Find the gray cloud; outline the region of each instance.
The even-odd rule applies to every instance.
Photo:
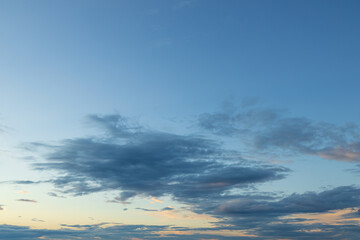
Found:
[[[26,199],[17,199],[16,201],[26,202],[33,203],[37,203],[37,201],[36,200]]]
[[[138,210],[147,211],[151,211],[149,212],[154,211],[171,211],[175,209],[171,207],[165,207],[159,210],[160,209],[154,209],[140,208],[135,208]]]
[[[299,223],[304,219],[286,220],[281,217],[297,213],[320,213],[347,208],[357,208],[360,204],[360,190],[354,186],[344,186],[321,192],[308,192],[301,194],[294,194],[281,198],[272,193],[247,195],[241,190],[255,184],[281,179],[285,177],[289,170],[277,165],[267,165],[242,158],[238,152],[223,149],[220,144],[203,136],[191,135],[180,135],[163,132],[153,131],[132,123],[124,117],[117,115],[108,115],[104,116],[92,115],[89,120],[104,132],[95,137],[68,139],[51,146],[36,144],[46,150],[43,161],[35,163],[34,167],[39,170],[54,170],[59,173],[58,177],[47,182],[53,183],[60,193],[74,195],[82,195],[100,191],[120,190],[119,196],[109,202],[129,203],[134,197],[162,196],[167,195],[180,202],[186,203],[191,211],[208,214],[217,218],[216,229],[239,230],[246,230],[262,239],[286,238],[291,239],[341,239],[345,236],[355,236],[359,228],[349,225],[346,231],[336,235],[337,227],[326,225],[317,225],[305,226]],[[245,114],[244,127],[240,129],[238,119],[231,125],[226,123],[233,121],[229,116],[217,116],[218,119],[227,119],[225,124],[218,120],[206,122],[207,126],[217,125],[212,131],[218,134],[241,136],[252,136],[253,146],[257,149],[279,148],[307,154],[316,154],[336,149],[335,145],[347,143],[357,129],[353,126],[344,127],[342,136],[340,128],[332,128],[325,124],[321,126],[305,119],[285,118],[283,112],[270,110]],[[147,239],[158,237],[151,230],[139,231],[143,228],[152,229],[141,225],[135,231],[133,226],[104,227],[100,230],[96,225],[76,227],[81,229],[75,232],[93,230],[106,239],[108,231],[119,235],[118,239],[127,239],[128,236]],[[209,234],[187,235],[187,239],[249,239],[246,237],[225,237]],[[159,211],[174,210],[171,208],[156,209],[137,208],[144,211]],[[170,239],[182,239],[177,234],[166,236]],[[311,231],[317,228],[325,231],[320,233]],[[300,238],[296,238],[292,231],[298,231]],[[275,139],[286,134],[290,135],[283,139]],[[163,230],[170,229],[167,225]]]
[[[164,207],[166,208],[162,208],[161,211],[171,211],[175,209],[172,207]]]
[[[78,225],[76,226],[82,230],[66,229],[53,230],[39,229],[31,229],[28,227],[17,226],[11,225],[0,225],[0,239],[13,239],[36,240],[40,238],[50,239],[69,240],[82,238],[85,239],[93,239],[98,238],[110,240],[129,240],[132,238],[140,238],[147,237],[148,239],[160,236],[154,232],[168,228],[165,226],[141,225],[126,225],[107,227],[101,227],[101,224],[96,224],[94,225]]]
[[[276,151],[276,153],[283,151],[290,153],[297,153],[317,155],[324,158],[345,161],[360,161],[360,133],[358,125],[351,123],[341,126],[324,122],[316,122],[306,118],[296,117],[288,117],[284,111],[269,109],[258,109],[254,107],[239,110],[232,110],[220,113],[202,114],[199,118],[199,126],[215,134],[219,135],[235,137],[246,143],[250,143],[255,150],[260,151]]]
[[[353,240],[357,240],[360,233],[360,227],[356,224],[333,225],[321,224],[314,224],[310,225],[291,223],[286,224],[282,223],[275,223],[262,226],[258,236],[258,239],[270,240],[275,239],[298,239],[311,240],[316,239],[320,240],[327,239],[342,240],[346,239]]]
[[[133,197],[137,195],[137,193],[133,191],[123,191],[122,193],[121,191],[120,197],[118,197],[114,198],[118,201],[124,202],[128,199]]]
[[[280,166],[260,165],[255,165],[241,158],[237,152],[223,150],[218,143],[199,136],[187,135],[178,135],[148,130],[138,126],[131,125],[124,117],[117,115],[111,115],[101,116],[91,115],[90,120],[106,131],[103,136],[88,138],[71,139],[65,140],[58,146],[43,147],[49,151],[45,156],[45,161],[34,165],[37,170],[56,170],[62,175],[51,181],[57,187],[65,193],[79,195],[100,191],[119,189],[123,192],[115,201],[124,202],[137,195],[154,196],[170,195],[180,201],[188,201],[188,199],[219,196],[232,189],[245,187],[251,184],[264,182],[283,178],[288,170]]]
[[[154,209],[140,208],[136,208],[137,210],[148,211],[157,211],[159,210]]]
[[[270,224],[262,223],[257,225],[256,229],[247,229],[251,220],[242,222],[243,227],[242,228],[231,226],[227,226],[211,228],[192,228],[174,227],[174,230],[181,232],[194,231],[219,231],[224,230],[234,232],[238,230],[249,230],[247,234],[253,234],[253,236],[248,238],[244,237],[230,237],[229,239],[245,239],[262,240],[285,239],[295,240],[300,239],[311,240],[309,239],[322,240],[326,239],[345,240],[343,239],[353,240],[358,239],[358,236],[360,229],[359,225],[355,223],[352,224],[340,225],[314,224],[310,225],[297,223],[299,219],[296,221],[288,220],[273,222]],[[228,239],[217,235],[217,239]],[[215,237],[214,235],[207,235],[210,239]]]
[[[13,184],[26,185],[30,185],[43,183],[47,183],[50,181],[38,181],[22,180],[18,180],[14,181],[4,181],[0,182],[0,184]]]
[[[319,224],[311,226],[307,225],[291,223],[292,224],[273,223],[275,224],[260,226],[261,232],[257,232],[257,235],[252,237],[232,236],[222,236],[218,234],[211,234],[206,232],[213,231],[229,230],[234,231],[239,228],[227,227],[201,228],[191,228],[164,226],[146,225],[117,225],[109,227],[103,224],[85,225],[63,225],[64,228],[56,230],[36,229],[31,229],[28,227],[9,225],[0,225],[0,239],[38,240],[39,238],[64,240],[83,239],[94,239],[99,238],[109,240],[130,240],[135,238],[147,240],[161,238],[179,240],[184,239],[183,233],[187,233],[186,239],[193,240],[211,239],[226,240],[251,240],[257,239],[261,240],[284,239],[306,239],[320,240],[329,239],[340,240],[349,239],[353,240],[358,239],[360,232],[360,228],[357,224],[339,225],[333,225]],[[160,236],[159,231],[166,234],[165,238]],[[188,233],[190,231],[201,231],[201,233]],[[321,229],[323,231],[312,231]]]
[[[350,169],[345,170],[349,172],[350,172],[356,175],[360,175],[360,164],[357,164],[357,165]]]
[[[219,206],[218,211],[226,214],[244,216],[249,215],[254,216],[259,215],[263,218],[269,216],[271,217],[299,213],[315,213],[326,212],[332,210],[336,210],[360,206],[360,189],[353,186],[343,186],[318,193],[314,192],[307,192],[303,194],[293,194],[287,197],[277,201],[258,201],[251,198],[247,199],[245,198],[232,200]]]
[[[61,224],[62,227],[72,228],[81,229],[85,229],[89,230],[92,229],[96,229],[102,226],[108,225],[109,224],[113,224],[117,225],[120,223],[116,223],[112,222],[111,223],[107,222],[100,222],[102,223],[92,224],[70,224],[72,225],[66,224]]]
[[[310,220],[307,218],[282,218],[291,216],[293,214],[322,213],[326,213],[347,208],[354,209],[352,213],[341,216],[338,219],[347,219],[358,215],[358,208],[360,205],[360,188],[353,186],[344,186],[320,192],[308,192],[301,194],[295,194],[279,199],[257,199],[256,196],[244,196],[224,202],[217,207],[216,214],[222,219],[217,225],[229,230],[245,230],[252,234],[257,235],[259,239],[356,239],[356,235],[360,229],[357,222],[348,222],[337,226],[317,223],[309,224],[302,224],[302,222]],[[338,231],[343,228],[345,231]]]
[[[49,192],[48,195],[53,197],[62,198],[66,198],[64,196],[58,195],[58,194],[53,192]]]

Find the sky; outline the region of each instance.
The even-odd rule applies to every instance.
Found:
[[[330,0],[225,0],[76,0],[72,1],[46,0],[0,0],[0,239],[49,240],[93,239],[114,240],[186,239],[191,240],[271,240],[316,239],[356,240],[360,233],[360,115],[359,109],[360,69],[360,2],[353,0],[336,1]]]

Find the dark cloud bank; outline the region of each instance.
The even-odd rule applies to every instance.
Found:
[[[179,228],[168,226],[142,225],[126,225],[104,226],[104,224],[98,224],[94,225],[78,225],[72,226],[64,225],[62,229],[56,230],[35,229],[31,229],[27,227],[8,225],[0,225],[0,238],[8,240],[12,239],[29,240],[47,239],[58,240],[92,239],[117,240],[154,239],[172,239],[176,240],[187,239],[192,240],[217,239],[221,240],[244,239],[253,239],[246,237],[226,237],[213,234],[206,234],[207,229],[197,229],[204,231],[204,234],[182,235],[180,234],[191,229],[185,228]],[[169,232],[171,231],[177,231],[176,234]],[[167,233],[164,238],[163,233]]]
[[[274,239],[278,238],[297,239],[354,239],[360,228],[355,224],[344,225],[339,233],[339,226],[321,224],[313,225],[301,224],[302,219],[298,219],[294,222],[281,218],[290,214],[303,213],[320,213],[347,208],[357,208],[360,204],[360,189],[354,186],[344,186],[317,193],[309,192],[280,198],[272,194],[245,194],[242,189],[266,182],[282,179],[289,173],[289,169],[276,165],[262,164],[242,158],[238,152],[223,149],[216,141],[197,135],[180,135],[146,129],[138,125],[129,123],[127,119],[119,115],[91,115],[89,120],[102,130],[101,136],[63,140],[59,145],[33,144],[34,148],[39,146],[45,149],[44,161],[35,163],[34,167],[39,170],[47,171],[51,170],[60,173],[58,178],[48,181],[54,184],[61,194],[78,196],[95,192],[119,189],[120,195],[111,202],[130,202],[133,197],[159,196],[171,196],[174,200],[187,204],[193,212],[209,214],[219,219],[214,228],[200,230],[245,230],[261,239]],[[358,127],[352,124],[340,127],[325,123],[316,123],[304,118],[290,118],[275,110],[253,110],[237,113],[226,113],[204,114],[199,119],[199,126],[216,134],[230,136],[240,139],[251,139],[251,147],[260,150],[276,149],[297,153],[318,155],[325,158],[348,161],[358,161],[359,144],[357,135]],[[187,235],[187,239],[248,239],[248,237],[223,237],[203,234],[199,235]],[[153,231],[142,231],[140,238],[153,239]],[[126,239],[139,236],[127,229],[127,235],[117,239]],[[118,231],[118,229],[105,228],[96,231]],[[76,234],[88,234],[87,230],[77,230]],[[66,230],[58,230],[58,234],[71,234]],[[175,235],[166,238],[183,239]],[[189,231],[184,228],[176,231]],[[9,230],[15,227],[7,226]],[[103,239],[115,239],[110,237]],[[322,231],[311,231],[315,229]]]
[[[39,170],[56,170],[62,175],[51,182],[66,194],[81,195],[101,191],[118,189],[122,191],[118,201],[126,201],[136,196],[157,196],[170,195],[180,201],[186,202],[192,199],[216,198],[235,188],[243,188],[255,183],[259,183],[274,180],[282,179],[288,171],[286,168],[274,165],[254,164],[242,158],[239,153],[222,149],[220,145],[214,141],[202,137],[189,135],[185,136],[147,130],[139,127],[131,127],[123,117],[116,115],[109,116],[91,116],[90,118],[106,130],[104,135],[99,137],[72,139],[64,140],[60,145],[46,147],[49,151],[45,156],[45,162],[35,164],[35,168]]]

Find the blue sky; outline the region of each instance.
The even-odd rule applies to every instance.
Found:
[[[181,239],[184,234],[191,239],[355,239],[359,231],[360,188],[358,184],[360,155],[359,102],[360,24],[359,1],[288,1],[182,0],[88,1],[2,0],[0,4],[0,190],[0,239],[90,239],[98,237],[104,239]],[[337,236],[339,226],[343,227],[341,235]]]

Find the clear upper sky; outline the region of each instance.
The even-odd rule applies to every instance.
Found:
[[[72,1],[44,0],[0,0],[0,239],[133,239],[185,239],[225,239],[357,239],[360,220],[359,210],[360,204],[359,168],[360,156],[359,104],[360,100],[360,1],[307,0],[303,1],[257,0],[76,0]]]

